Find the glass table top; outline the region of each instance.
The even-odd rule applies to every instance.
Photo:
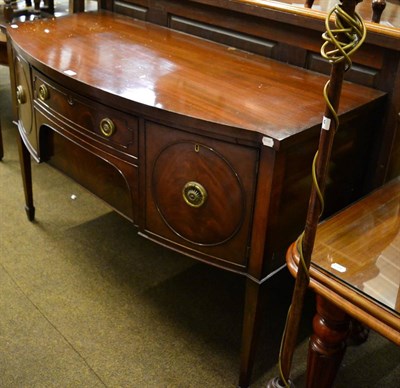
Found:
[[[400,315],[400,178],[399,177],[347,208],[336,214],[319,225],[311,262],[319,268],[385,306]]]

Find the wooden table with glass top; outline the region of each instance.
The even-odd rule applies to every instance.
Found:
[[[345,351],[345,345],[350,329],[350,323],[352,318],[368,327],[400,346],[400,176],[359,201],[338,213],[318,226],[310,271],[310,287],[317,295],[317,311],[313,321],[313,333],[309,346],[307,377],[307,387],[328,387],[332,385]],[[299,257],[295,242],[288,250],[287,261],[291,273],[296,276]]]

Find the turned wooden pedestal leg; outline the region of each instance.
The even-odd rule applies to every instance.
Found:
[[[31,166],[30,154],[22,140],[19,135],[17,138],[19,154],[21,171],[24,190],[25,200],[25,209],[27,216],[30,221],[33,221],[35,216],[35,209],[33,203],[32,181]]]
[[[317,294],[317,312],[313,321],[313,327],[314,333],[310,340],[309,346],[307,376],[307,388],[327,388],[332,386],[346,349],[346,339],[349,332],[350,322],[349,316],[340,309],[322,297]]]

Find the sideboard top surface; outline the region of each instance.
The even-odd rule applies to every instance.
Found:
[[[9,27],[8,32],[15,45],[19,47],[42,72],[51,70],[95,89],[100,100],[102,92],[109,99],[108,103],[117,107],[120,102],[132,101],[152,109],[159,109],[199,120],[252,131],[281,141],[306,129],[320,124],[325,108],[322,92],[327,77],[266,58],[241,51],[163,27],[106,12],[88,12],[63,17],[24,23]],[[344,83],[340,108],[341,113],[349,112],[382,97],[382,92],[351,83]]]

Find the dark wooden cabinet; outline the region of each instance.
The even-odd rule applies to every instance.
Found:
[[[37,161],[50,163],[80,183],[132,222],[141,235],[171,249],[246,277],[246,289],[240,381],[241,386],[248,385],[254,356],[264,286],[269,277],[285,265],[285,250],[303,229],[311,182],[311,163],[317,147],[324,107],[322,92],[326,76],[159,26],[106,12],[85,13],[23,25],[8,31],[10,48],[15,65],[12,80],[22,150],[21,159],[24,176],[30,176],[29,158],[25,146]],[[340,113],[341,127],[337,136],[327,194],[327,214],[339,209],[363,194],[369,172],[367,160],[373,150],[377,132],[381,127],[380,117],[385,108],[387,93],[352,83],[344,83]],[[25,179],[28,215],[33,215],[30,181]]]

